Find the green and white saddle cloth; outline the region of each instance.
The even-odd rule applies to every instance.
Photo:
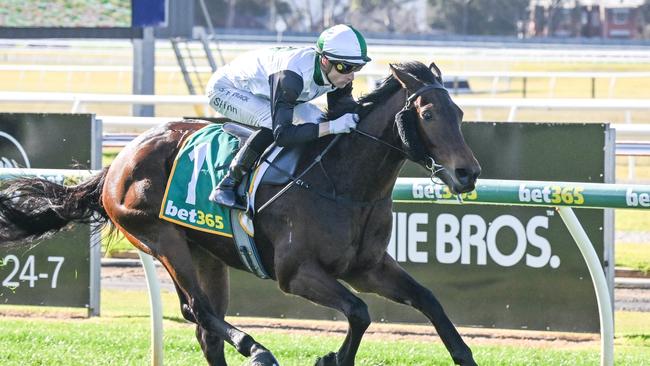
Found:
[[[225,175],[232,160],[239,146],[238,139],[224,132],[221,124],[210,124],[196,132],[185,141],[174,162],[167,185],[159,217],[182,226],[229,237],[233,237],[230,210],[207,199],[214,186],[218,184]]]

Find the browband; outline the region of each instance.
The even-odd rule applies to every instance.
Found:
[[[410,106],[414,100],[422,94],[430,90],[435,89],[440,89],[446,91],[444,92],[448,92],[446,88],[437,80],[435,82],[431,84],[425,85],[419,89],[414,93],[410,95],[407,99],[405,107],[406,108],[410,107]]]

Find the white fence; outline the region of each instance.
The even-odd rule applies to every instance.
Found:
[[[476,109],[476,120],[482,121],[483,109],[505,108],[509,110],[507,121],[514,121],[518,112],[523,109],[558,110],[614,110],[624,113],[626,124],[613,124],[617,131],[617,155],[628,155],[628,174],[627,181],[632,182],[636,180],[635,168],[636,162],[634,156],[645,155],[650,155],[650,127],[646,125],[632,124],[632,111],[650,111],[650,103],[643,99],[573,99],[513,98],[476,98],[458,97],[454,99],[460,107]],[[215,114],[208,106],[208,101],[205,96],[197,95],[140,95],[118,94],[54,93],[22,92],[0,91],[0,103],[65,103],[71,106],[70,112],[76,113],[83,111],[83,106],[90,103],[101,104],[118,104],[185,105],[200,106],[203,110],[203,115],[209,116]],[[108,125],[115,124],[120,124],[125,127],[144,127],[162,123],[171,120],[159,118],[151,120],[134,117],[110,117],[114,121],[104,120]],[[641,122],[650,124],[650,120]]]
[[[517,112],[522,109],[550,109],[573,110],[617,110],[626,113],[626,122],[632,122],[630,112],[636,110],[643,110],[650,111],[650,103],[644,99],[598,99],[570,98],[556,99],[534,98],[476,98],[458,97],[454,100],[459,106],[469,108],[476,108],[480,121],[483,108],[506,108],[510,110],[508,121],[513,121]],[[0,103],[67,103],[71,105],[71,113],[79,112],[82,105],[90,103],[101,104],[143,104],[162,105],[166,104],[181,105],[201,105],[207,107],[208,99],[203,95],[145,95],[111,94],[70,93],[13,92],[9,91],[0,91]],[[208,110],[206,115],[212,114]]]
[[[611,110],[620,111],[625,114],[625,124],[612,124],[617,130],[617,137],[618,141],[635,142],[650,142],[650,125],[632,124],[631,111],[650,111],[650,103],[643,99],[572,99],[516,98],[476,98],[458,97],[454,100],[460,107],[477,109],[477,120],[482,121],[482,109],[493,108],[502,108],[509,109],[507,121],[514,121],[519,110],[526,109],[555,110]],[[75,113],[81,112],[85,104],[123,104],[132,105],[141,104],[164,105],[182,105],[203,106],[207,116],[215,114],[208,106],[207,97],[200,95],[141,95],[117,94],[62,93],[18,92],[0,91],[0,103],[62,103],[70,105],[70,112]],[[169,121],[175,118],[151,117],[108,116],[103,118],[105,125],[113,127],[118,126],[136,128],[144,128]],[[640,121],[649,123],[650,121]]]
[[[648,79],[650,83],[650,72],[543,72],[521,71],[451,71],[443,73],[446,81],[465,80],[470,78],[491,79],[491,86],[489,91],[492,95],[504,90],[501,86],[504,81],[509,85],[512,79],[522,79],[524,84],[522,93],[526,94],[526,80],[531,79],[548,79],[549,97],[554,97],[557,79],[582,79],[591,80],[591,95],[595,95],[596,79],[609,79],[607,97],[613,97],[618,79]],[[41,79],[45,80],[45,74],[50,73],[67,73],[69,79],[72,74],[110,73],[118,75],[118,79],[122,80],[132,72],[132,66],[126,65],[81,65],[5,64],[0,66],[0,72],[6,71],[19,74],[19,79],[25,78],[25,73],[32,72],[37,72],[41,74]],[[380,80],[389,74],[386,70],[370,66],[357,73],[358,76],[367,77],[369,89],[374,89],[376,80]],[[173,65],[159,65],[155,67],[155,71],[180,75],[180,67]],[[191,73],[210,74],[213,70],[208,66],[193,66],[187,68]]]

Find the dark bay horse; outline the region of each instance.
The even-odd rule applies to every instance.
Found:
[[[301,178],[311,184],[311,189],[293,187],[254,218],[255,236],[264,266],[282,290],[343,313],[349,322],[347,335],[339,350],[317,359],[316,365],[353,365],[361,339],[371,320],[366,304],[339,281],[345,282],[360,292],[374,293],[419,310],[431,321],[456,365],[476,365],[472,354],[432,293],[408,275],[386,251],[391,232],[392,212],[391,192],[401,167],[407,158],[426,166],[449,186],[453,193],[472,191],[481,168],[461,135],[462,112],[443,89],[439,68],[414,62],[390,66],[391,75],[373,92],[359,100],[359,104],[344,106],[328,112],[329,119],[353,110],[361,115],[357,131],[340,137],[315,169],[309,171]],[[206,123],[197,121],[172,122],[145,132],[123,149],[109,167],[80,185],[65,187],[39,179],[19,179],[8,185],[0,194],[0,246],[35,240],[63,228],[70,222],[104,221],[114,224],[135,247],[157,258],[171,275],[179,295],[183,317],[196,324],[196,335],[209,365],[225,365],[224,342],[231,344],[254,365],[278,365],[271,352],[247,334],[224,321],[228,300],[228,266],[244,270],[231,239],[185,228],[160,219],[158,215],[172,163],[183,141]],[[306,147],[297,171],[309,165],[335,137],[330,136]],[[263,185],[257,195],[257,204],[265,202],[282,188]]]

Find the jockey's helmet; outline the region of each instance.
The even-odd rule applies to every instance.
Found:
[[[320,34],[317,43],[317,52],[331,60],[343,61],[349,63],[364,64],[372,60],[367,55],[367,48],[365,40],[361,33],[351,26],[347,25],[337,25],[327,29]]]

